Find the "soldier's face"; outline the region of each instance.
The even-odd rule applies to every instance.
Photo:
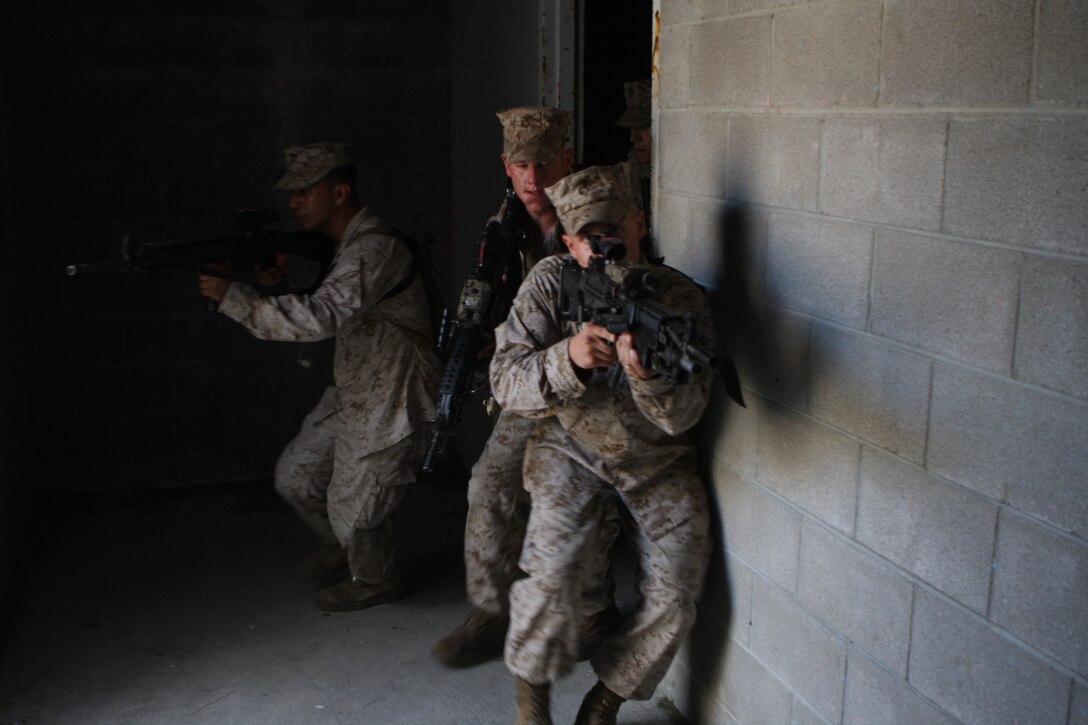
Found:
[[[633,205],[619,224],[596,222],[585,225],[577,235],[563,233],[563,240],[571,254],[582,267],[588,267],[591,259],[600,255],[594,252],[590,237],[596,235],[607,237],[618,237],[623,241],[626,251],[623,261],[638,263],[641,257],[639,243],[646,232],[643,212]]]
[[[332,217],[335,206],[334,184],[324,179],[307,188],[292,191],[289,201],[289,205],[292,215],[301,228],[307,231],[322,230]]]
[[[548,162],[531,162],[507,163],[505,154],[501,155],[506,173],[510,178],[515,191],[532,216],[553,208],[544,191],[547,187],[551,186],[568,174],[572,163],[573,153],[572,149],[565,149]]]
[[[652,139],[651,126],[639,128],[632,128],[630,132],[630,139],[635,156],[640,163],[645,165],[650,163],[652,151]]]

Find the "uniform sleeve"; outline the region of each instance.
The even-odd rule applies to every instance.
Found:
[[[261,339],[285,341],[316,341],[334,336],[339,326],[356,314],[373,306],[409,272],[411,264],[411,252],[402,244],[385,235],[371,235],[350,243],[341,250],[321,285],[312,294],[298,295],[263,296],[247,284],[235,283],[230,286],[219,308],[222,313],[246,327],[253,335]]]
[[[585,387],[578,377],[568,352],[568,338],[558,317],[558,275],[550,272],[557,268],[552,264],[541,263],[534,267],[519,290],[507,319],[496,329],[496,350],[491,362],[490,375],[493,395],[502,408],[529,417],[544,417],[554,413],[554,408],[566,400],[580,397],[585,391]]]
[[[705,368],[684,384],[674,385],[663,376],[646,380],[628,379],[633,399],[640,412],[660,429],[671,435],[679,435],[689,430],[700,420],[708,402],[714,373],[711,369]],[[697,334],[701,336],[700,343],[714,349],[714,335],[709,306],[704,293],[694,284],[685,278],[676,281],[667,289],[663,303],[674,311],[682,313],[691,312],[697,315]]]

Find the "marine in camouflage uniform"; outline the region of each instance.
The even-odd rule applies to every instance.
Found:
[[[581,566],[594,542],[599,508],[617,496],[634,524],[633,541],[642,574],[639,605],[590,660],[600,680],[583,702],[578,722],[612,722],[623,699],[649,699],[695,620],[695,605],[702,592],[710,548],[708,506],[696,468],[695,449],[688,432],[697,423],[707,403],[711,379],[705,370],[686,384],[674,385],[640,364],[628,334],[617,337],[601,327],[562,321],[560,314],[560,277],[566,254],[545,259],[532,270],[521,287],[509,317],[497,330],[497,347],[490,370],[494,396],[506,410],[537,420],[528,443],[523,473],[533,503],[520,565],[529,576],[514,583],[511,592],[511,621],[505,649],[505,663],[518,680],[519,722],[547,722],[548,686],[571,670],[576,659],[578,614],[581,610]],[[638,260],[637,233],[627,231],[631,215],[642,218],[633,201],[625,162],[614,167],[592,167],[571,175],[548,189],[565,229],[581,230],[578,235],[564,234],[564,242],[583,267],[592,255],[585,234],[598,231],[613,236],[617,227],[627,246],[627,260]],[[666,267],[653,267],[654,299],[676,312],[697,314],[698,332],[708,345],[714,342],[706,294],[685,275]]]
[[[433,415],[441,368],[433,347],[426,296],[410,250],[369,208],[358,204],[348,146],[341,144],[315,144],[286,150],[287,172],[275,189],[292,191],[290,207],[303,228],[323,231],[338,244],[329,271],[314,293],[264,296],[245,284],[229,284],[222,296],[218,311],[242,324],[259,339],[288,341],[312,341],[335,337],[334,380],[279,458],[274,477],[276,490],[322,539],[328,566],[346,562],[350,574],[341,582],[318,592],[318,606],[329,611],[356,609],[400,598],[404,593],[395,566],[391,518],[415,474],[427,443],[427,424]]]
[[[510,584],[523,574],[517,567],[530,505],[521,478],[526,442],[535,422],[507,411],[500,411],[484,448],[470,475],[464,546],[467,597],[474,608],[463,623],[435,644],[433,652],[442,663],[456,667],[471,665],[500,656],[508,623],[508,599]],[[556,213],[544,189],[568,173],[573,155],[567,144],[572,120],[571,113],[544,106],[521,106],[497,113],[503,128],[504,146],[502,157],[505,169],[530,219],[522,228],[521,254],[523,275],[546,257],[560,250],[555,238]],[[599,553],[586,566],[584,656],[594,649],[604,635],[618,624],[619,614],[614,604],[612,580],[609,574],[609,546],[620,530],[614,507],[604,510],[605,521],[599,529],[603,541],[593,550]],[[505,204],[493,219],[501,219]]]
[[[631,186],[635,193],[635,199],[646,218],[647,234],[641,245],[644,256],[657,264],[664,260],[657,256],[656,244],[652,232],[651,180],[653,171],[651,106],[652,102],[652,79],[642,79],[624,83],[625,109],[616,122],[616,126],[629,129],[629,136],[632,146],[626,158],[631,174]]]

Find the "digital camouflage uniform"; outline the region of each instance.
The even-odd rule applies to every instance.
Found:
[[[652,98],[652,83],[650,78],[624,83],[624,91],[626,108],[617,121],[616,126],[630,129],[651,127],[652,121],[651,110]],[[626,158],[631,174],[631,189],[636,190],[635,199],[646,216],[645,221],[648,231],[652,229],[651,214],[652,210],[651,197],[651,182],[653,170],[652,158],[646,163],[642,163],[637,157],[633,147]]]
[[[627,699],[649,699],[695,620],[695,604],[701,595],[710,548],[708,508],[689,432],[706,407],[711,379],[706,370],[685,385],[672,385],[662,377],[649,380],[627,379],[618,364],[594,372],[585,383],[578,377],[568,352],[568,338],[577,332],[577,325],[560,320],[560,275],[565,255],[545,259],[530,272],[519,292],[507,321],[497,329],[497,349],[490,369],[494,396],[506,410],[536,419],[524,462],[524,482],[533,500],[520,566],[529,576],[514,583],[511,592],[511,619],[504,658],[512,673],[535,686],[552,683],[569,671],[575,661],[577,614],[581,609],[582,562],[593,543],[599,508],[615,495],[633,520],[632,542],[639,558],[641,602],[590,661],[600,680],[613,692]],[[669,267],[654,268],[654,299],[680,313],[692,311],[699,317],[698,333],[712,346],[713,336],[706,296],[690,279]]]
[[[384,581],[394,568],[390,517],[414,477],[427,442],[427,424],[433,415],[441,368],[433,348],[427,302],[418,275],[406,289],[387,299],[382,298],[413,271],[412,252],[366,206],[350,221],[323,283],[310,295],[262,296],[246,285],[232,284],[218,309],[263,340],[312,341],[335,337],[334,380],[281,455],[275,468],[275,488],[326,543],[338,542],[346,551],[352,577],[372,585]]]
[[[518,565],[528,514],[529,501],[522,484],[522,468],[527,440],[535,422],[510,412],[500,411],[485,446],[473,468],[468,486],[468,501],[464,545],[467,599],[478,608],[495,616],[508,613],[508,596],[511,583],[521,575]],[[564,147],[572,120],[569,113],[547,107],[529,106],[509,109],[497,114],[504,128],[504,151],[508,164],[529,161],[548,162]],[[613,506],[601,531],[607,541],[594,550],[600,552],[592,562],[593,574],[587,578],[584,610],[588,616],[601,612],[612,604],[613,594],[609,570],[608,546],[620,530]],[[542,236],[538,226],[530,220],[524,227],[525,236],[520,247],[523,276],[542,259],[559,251],[562,245],[552,232]],[[505,210],[505,202],[492,220],[500,220]]]

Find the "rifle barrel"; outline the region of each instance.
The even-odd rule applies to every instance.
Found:
[[[110,260],[106,261],[68,265],[65,270],[67,276],[74,276],[89,273],[120,270],[128,268],[128,263],[123,260]]]

